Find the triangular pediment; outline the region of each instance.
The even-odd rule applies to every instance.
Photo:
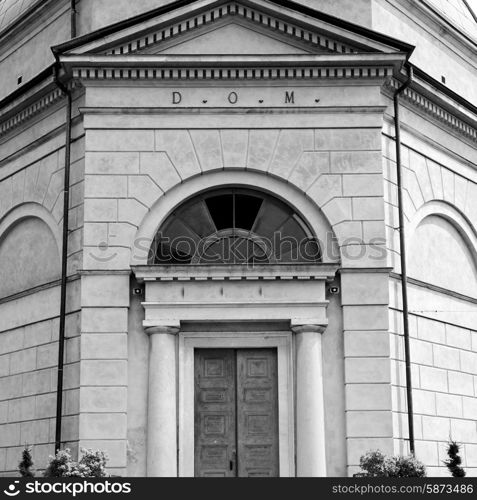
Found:
[[[65,43],[54,48],[55,53],[66,55],[92,54],[113,56],[158,54],[167,55],[246,55],[311,54],[396,53],[410,50],[410,46],[311,9],[287,0],[180,0],[169,5]]]
[[[187,36],[178,37],[169,43],[159,43],[147,49],[143,49],[140,53],[163,54],[194,54],[198,55],[265,54],[296,54],[317,53],[308,49],[305,44],[275,36],[257,29],[253,26],[246,26],[246,23],[240,23],[229,20],[229,22],[211,26],[209,29]]]

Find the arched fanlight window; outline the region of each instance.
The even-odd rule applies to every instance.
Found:
[[[150,251],[149,264],[284,264],[321,262],[320,246],[306,223],[290,206],[274,197],[257,190],[228,188],[209,191],[192,198],[172,212],[158,231]]]

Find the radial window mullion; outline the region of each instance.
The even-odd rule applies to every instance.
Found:
[[[265,210],[266,200],[262,198],[262,202],[257,214],[257,215],[251,229],[251,233],[253,233],[254,232],[257,225],[264,210]]]
[[[166,219],[157,234],[150,253],[149,262],[158,264],[182,261],[205,264],[238,264],[274,262],[291,263],[320,262],[321,258],[321,247],[307,223],[286,202],[258,190],[241,188],[220,188],[203,193],[190,199],[173,211]],[[317,251],[310,258],[305,249],[307,239],[315,241]],[[207,262],[208,255],[204,252],[208,248],[218,254],[214,262]],[[156,253],[153,246],[161,241],[162,235],[170,239],[169,247],[165,244],[167,240],[162,241]]]
[[[236,208],[236,195],[235,190],[232,194],[232,210],[233,228],[235,234],[236,224],[236,212],[235,214]]]
[[[210,221],[214,228],[215,232],[219,231],[210,213],[209,209],[205,200],[205,198],[203,198],[202,201],[205,207],[205,211],[208,216],[209,221]]]

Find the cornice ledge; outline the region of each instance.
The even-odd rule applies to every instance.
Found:
[[[160,66],[183,67],[189,65],[202,67],[215,66],[230,66],[235,65],[239,67],[249,65],[262,66],[262,64],[284,66],[301,64],[305,65],[344,65],[371,65],[380,66],[400,64],[406,60],[407,54],[403,52],[391,53],[315,54],[236,54],[214,55],[148,54],[126,55],[74,54],[70,55],[66,54],[59,57],[60,62],[68,67],[81,65],[106,67],[126,65],[131,66]]]
[[[419,109],[429,116],[472,141],[477,143],[477,129],[461,119],[454,114],[427,97],[413,88],[407,88],[401,95],[404,102],[406,102]],[[400,84],[398,80],[392,78],[387,81],[383,88],[391,97]]]
[[[26,102],[32,102],[24,107],[26,101],[19,101],[18,104],[13,107],[9,111],[5,113],[6,117],[1,115],[0,116],[0,138],[1,138],[24,123],[38,115],[58,102],[64,99],[63,92],[56,86],[46,92],[47,93],[40,94],[40,97],[33,101],[29,100]],[[73,81],[67,86],[72,90],[79,87],[79,83]]]
[[[62,91],[58,88],[54,88],[37,100],[12,116],[0,121],[0,137],[4,136],[13,129],[19,126],[32,118],[62,99],[63,97]]]
[[[380,274],[378,273],[385,274],[390,274],[394,268],[392,267],[367,267],[363,268],[340,268],[339,271],[340,274],[354,274],[371,273]]]
[[[82,80],[155,80],[159,81],[182,80],[196,81],[219,80],[229,81],[233,80],[320,79],[340,78],[345,79],[384,79],[396,74],[407,56],[403,53],[384,54],[373,53],[369,54],[279,55],[224,55],[214,56],[150,55],[127,56],[81,55],[66,55],[59,57],[71,78]]]
[[[154,265],[148,265],[130,266],[138,282],[199,281],[229,281],[248,280],[252,281],[263,280],[315,280],[328,281],[334,278],[340,264],[329,263],[331,264],[293,265],[266,265],[250,267],[237,265],[210,266],[206,265],[180,265],[176,266]]]

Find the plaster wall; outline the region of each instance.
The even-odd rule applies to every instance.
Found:
[[[424,18],[413,2],[401,0],[341,0],[337,2],[330,0],[298,0],[299,3],[357,24],[384,33],[418,46],[411,60],[439,81],[445,76],[447,85],[475,104],[477,100],[476,90],[468,84],[475,76],[477,70],[472,59],[471,49],[465,48],[443,29],[439,26]],[[48,9],[43,11],[28,23],[28,29],[24,28],[13,35],[2,41],[2,52],[0,56],[0,99],[21,86],[17,80],[21,75],[23,84],[55,61],[49,47],[70,39],[69,3],[63,0],[53,3]],[[82,0],[77,3],[77,29],[79,36],[119,21],[170,3],[168,0],[145,0],[141,2],[116,1],[113,9],[107,0]]]
[[[257,180],[257,187],[267,188],[267,176],[288,181],[300,196],[308,196],[332,226],[342,250],[341,257],[346,267],[358,271],[342,281],[345,299],[342,305],[332,296],[329,308],[329,327],[324,336],[324,372],[330,475],[347,474],[349,464],[357,465],[363,448],[377,444],[392,449],[391,391],[388,343],[387,281],[381,273],[368,274],[362,267],[379,269],[385,264],[384,253],[375,248],[384,245],[383,183],[381,153],[381,119],[379,115],[352,113],[341,115],[320,112],[315,116],[294,116],[295,128],[291,128],[289,117],[281,113],[258,116],[233,112],[220,115],[204,112],[199,116],[187,114],[144,114],[140,111],[129,114],[86,115],[85,214],[84,268],[91,274],[83,277],[83,342],[92,342],[92,350],[120,370],[121,360],[128,360],[127,432],[111,436],[100,444],[124,453],[114,453],[114,467],[121,472],[126,460],[128,473],[141,474],[145,473],[146,401],[148,342],[140,324],[144,314],[138,297],[128,294],[133,286],[126,275],[131,262],[145,262],[149,243],[134,240],[138,229],[162,197],[192,179],[206,190],[209,176],[215,171],[248,172]],[[102,398],[101,407],[81,406],[80,411],[86,422],[92,411],[99,412],[119,429],[123,429],[124,403],[115,396],[123,384],[119,375],[113,384],[94,389]],[[149,89],[128,89],[116,87],[113,92],[98,88],[87,88],[87,103],[126,107],[148,102]],[[353,99],[373,101],[380,98],[370,86],[352,90]],[[377,406],[370,401],[363,405],[358,403],[370,383],[382,395]],[[90,426],[80,426],[80,439],[97,445]],[[344,380],[347,390],[353,403],[345,402]],[[359,345],[374,346],[370,355]],[[128,331],[127,346],[118,351],[126,336]],[[367,369],[362,368],[370,356],[374,356]],[[159,214],[156,227],[167,214]],[[106,331],[106,317],[111,320]],[[129,448],[126,453],[126,434]]]
[[[51,3],[30,19],[26,26],[1,39],[0,50],[0,100],[20,87],[54,62],[54,56],[49,48],[71,39],[69,6],[71,2],[64,0],[59,0]],[[109,25],[170,3],[170,0],[143,0],[139,2],[131,2],[127,0],[115,0],[113,9],[110,0],[79,0],[77,4],[77,35],[79,36]],[[340,7],[336,7],[336,2],[329,0],[300,0],[304,4],[322,11],[369,27],[371,23],[371,0],[340,0]],[[17,81],[21,76],[21,83]]]
[[[38,470],[44,469],[50,455],[54,452],[57,372],[59,287],[57,286],[32,293],[11,301],[0,301],[0,476],[15,476],[23,447],[27,444],[32,445],[35,463]],[[62,430],[66,444],[75,454],[77,450],[78,430],[78,421],[77,410],[79,398],[78,388],[79,372],[79,280],[70,284],[68,292],[66,331],[67,338],[65,359],[64,398],[64,418]]]
[[[346,442],[344,438],[346,434],[345,402],[344,379],[344,348],[343,321],[340,300],[338,296],[328,295],[327,297],[330,301],[327,312],[329,321],[329,325],[323,334],[323,373],[326,446],[327,474],[332,477],[341,477],[347,475],[347,464],[348,460]]]
[[[405,416],[398,283],[387,277],[386,265],[399,274],[394,143],[391,117],[386,115],[383,130],[383,98],[378,84],[349,86],[325,83],[319,88],[320,98],[329,106],[341,106],[340,112],[320,109],[304,114],[284,110],[253,113],[227,109],[226,95],[239,89],[246,106],[256,105],[257,91],[274,101],[278,88],[261,87],[192,89],[181,86],[193,103],[206,91],[208,99],[222,99],[220,113],[208,111],[206,105],[199,114],[188,111],[186,97],[180,110],[170,113],[170,88],[89,86],[85,100],[78,94],[74,111],[69,273],[85,270],[70,286],[68,358],[67,440],[76,451],[78,445],[108,450],[112,473],[144,475],[145,455],[148,341],[141,326],[143,315],[140,296],[130,294],[136,283],[130,281],[130,262],[144,261],[149,242],[137,241],[138,231],[159,201],[193,179],[206,189],[214,172],[246,172],[258,179],[257,186],[266,189],[270,178],[290,185],[298,197],[308,197],[333,229],[338,242],[343,270],[340,278],[341,298],[332,297],[328,310],[330,324],[323,338],[327,449],[332,476],[355,472],[361,454],[374,447],[387,452],[404,450]],[[475,472],[475,440],[468,415],[475,411],[475,302],[413,283],[411,291],[415,360],[416,400],[423,398],[417,414],[419,453],[436,474],[447,428],[465,439],[465,464]],[[0,471],[13,472],[26,435],[38,448],[37,463],[44,464],[51,450],[55,384],[54,373],[59,292],[54,286],[0,301],[0,348],[5,361],[0,369],[0,431],[10,444],[0,450]],[[403,106],[403,146],[406,220],[412,225],[421,207],[436,200],[453,207],[476,227],[475,146]],[[0,140],[0,221],[30,203],[42,206],[61,229],[64,150],[64,109],[60,103]],[[82,0],[83,8],[101,8],[101,3]],[[304,88],[300,89],[308,98],[317,90]],[[443,381],[440,387],[429,385],[429,379]],[[102,113],[89,113],[87,108],[102,107]],[[84,112],[84,124],[78,117],[80,105]],[[112,23],[107,15],[94,17]],[[425,267],[420,263],[421,276],[426,276]],[[436,434],[424,433],[434,425]]]
[[[172,3],[171,0],[145,0],[133,3],[126,0],[120,0],[115,2],[115,8],[111,9],[107,0],[81,0],[80,5],[80,29],[81,33],[85,33],[144,12]],[[334,0],[297,0],[298,3],[352,22],[370,27],[371,25],[371,0],[340,0],[339,5]]]
[[[327,473],[331,476],[345,476],[347,472],[347,461],[346,442],[343,438],[346,432],[345,411],[343,344],[341,304],[338,297],[329,296],[330,302],[328,309],[329,326],[323,335],[323,368],[325,408],[325,428],[327,439]],[[141,302],[142,296],[132,295],[129,311],[128,332],[128,387],[135,390],[128,390],[128,425],[127,474],[133,476],[145,476],[147,472],[146,466],[148,375],[149,347],[149,338],[145,333],[141,323],[144,318],[144,310]],[[241,323],[234,325],[227,324],[224,328],[240,331],[245,328]],[[141,287],[133,280],[131,284],[131,289]],[[270,325],[272,331],[277,325]],[[259,327],[266,330],[266,325]]]
[[[57,243],[54,236],[48,227],[41,219],[31,217],[21,221],[13,227],[9,229],[2,239],[0,246],[0,297],[8,296],[59,279],[60,275],[60,264]]]
[[[448,476],[448,471],[443,465],[446,444],[450,438],[463,444],[463,461],[468,475],[476,475],[476,448],[477,432],[475,417],[477,411],[475,329],[477,315],[475,230],[477,221],[475,206],[477,187],[474,168],[477,158],[475,146],[469,149],[467,143],[455,144],[431,123],[420,128],[419,133],[413,129],[417,122],[409,110],[405,110],[403,145],[403,177],[409,287],[410,327],[413,395],[415,416],[414,421],[417,457],[427,465],[429,475]],[[408,430],[406,397],[400,273],[395,152],[394,142],[386,132],[383,138],[383,147],[385,171],[385,202],[389,264],[394,270],[390,283],[390,340],[391,346],[395,452],[407,453]]]
[[[62,0],[52,3],[51,7],[42,10],[36,15],[32,16],[26,26],[18,32],[1,37],[0,50],[0,100],[20,87],[54,62],[54,56],[49,47],[63,42],[71,38],[69,19],[69,1]],[[20,84],[17,80],[21,77]]]
[[[448,476],[448,470],[442,465],[446,455],[445,448],[450,437],[462,445],[463,464],[469,477],[477,475],[476,460],[477,431],[475,424],[477,397],[475,390],[477,354],[475,342],[476,332],[464,325],[428,317],[427,309],[419,299],[425,299],[428,304],[440,304],[451,309],[462,306],[461,311],[469,305],[461,301],[450,302],[446,296],[411,286],[410,293],[411,308],[410,323],[413,395],[415,417],[414,422],[417,457],[427,465],[429,475]],[[391,310],[390,324],[392,356],[394,360],[392,371],[394,419],[395,451],[402,453],[408,453],[407,445],[401,440],[408,437],[407,409],[405,393],[405,379],[402,328],[402,315],[398,306]],[[401,293],[397,283],[392,283],[394,291]],[[467,315],[475,317],[475,303],[472,311],[468,311]]]
[[[0,139],[0,247],[1,269],[10,268],[7,285],[3,285],[0,301],[0,443],[0,474],[10,476],[15,474],[24,444],[33,445],[34,460],[38,469],[43,469],[54,450],[58,343],[60,292],[59,286],[63,196],[64,156],[64,109],[59,103],[37,119],[15,129]],[[76,119],[73,130],[68,274],[71,279],[67,289],[66,352],[63,435],[67,445],[75,454],[78,448],[79,424],[78,414],[80,374],[79,370],[80,348],[80,282],[76,276],[82,253],[84,142],[81,125]]]
[[[15,222],[17,217],[22,219],[31,216],[47,219],[56,240],[57,256],[52,258],[52,262],[58,262],[62,244],[61,239],[63,208],[64,165],[65,139],[64,130],[65,110],[61,102],[36,120],[18,128],[0,138],[0,221],[2,232],[9,228],[5,224]],[[78,269],[82,257],[83,198],[84,184],[84,135],[82,124],[78,118],[78,108],[82,99],[79,95],[75,103],[71,150],[70,199],[68,255],[68,275],[74,274]],[[21,246],[25,249],[27,245],[20,233]]]
[[[424,15],[415,1],[405,0],[372,0],[372,29],[417,46],[409,60],[441,83],[441,76],[445,76],[445,83],[449,88],[474,104],[477,105],[477,91],[473,85],[468,84],[477,77],[477,66],[473,55],[476,41],[474,40],[474,50],[470,46],[465,48],[454,39],[446,28],[431,21]]]

